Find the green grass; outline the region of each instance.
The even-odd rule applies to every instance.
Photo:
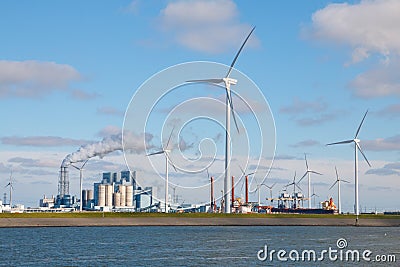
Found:
[[[229,214],[207,213],[181,213],[183,214],[173,213],[168,214],[160,213],[134,213],[94,212],[72,212],[70,213],[20,213],[22,214],[14,213],[0,213],[0,218],[98,218],[105,217],[109,218],[140,217],[156,217],[163,218],[161,217],[188,218],[267,218],[324,218],[328,219],[332,218],[336,219],[340,218],[347,219],[355,219],[356,215],[343,215],[321,214],[259,214],[255,213],[249,214]],[[377,215],[369,214],[359,216],[360,219],[400,219],[400,215],[383,215],[381,214]]]

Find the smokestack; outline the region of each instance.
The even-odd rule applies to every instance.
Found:
[[[211,177],[211,199],[210,204],[211,202],[210,206],[211,204],[211,209],[213,212],[214,208],[214,179],[215,178]]]
[[[245,178],[245,203],[248,203],[248,175],[246,175]]]
[[[234,182],[234,176],[232,176],[232,202],[231,200],[232,204],[232,208],[233,206],[233,204],[235,200],[234,197],[234,185],[235,187]]]
[[[68,169],[67,167],[62,165],[60,168],[59,189],[58,187],[58,194],[61,198],[62,197],[65,195],[69,195],[69,184]]]

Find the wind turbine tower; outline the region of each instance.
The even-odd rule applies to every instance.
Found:
[[[360,139],[358,139],[358,135],[359,133],[365,118],[368,112],[368,110],[367,110],[356,132],[354,139],[338,142],[327,144],[327,146],[329,145],[344,144],[354,143],[355,166],[355,203],[354,210],[355,208],[355,213],[358,217],[359,213],[359,199],[358,180],[358,151],[360,152],[369,166],[371,167],[371,165],[362,150],[360,144]]]

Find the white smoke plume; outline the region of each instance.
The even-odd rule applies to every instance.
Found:
[[[64,159],[62,163],[62,167],[67,167],[72,163],[84,161],[93,157],[99,156],[101,158],[108,154],[119,150],[123,150],[122,139],[122,133],[118,133],[104,138],[99,142],[94,143],[86,144],[80,147],[77,151],[67,155]],[[127,131],[124,135],[125,150],[126,149],[133,153],[144,153],[145,149],[147,149],[154,147],[149,144],[153,137],[153,135],[149,134],[144,134],[136,135]]]

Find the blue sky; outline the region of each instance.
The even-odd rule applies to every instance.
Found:
[[[15,179],[15,200],[30,205],[35,205],[42,194],[57,194],[58,167],[66,155],[77,150],[82,145],[98,141],[121,132],[125,111],[133,95],[148,78],[165,68],[181,63],[199,60],[230,64],[239,46],[252,26],[257,26],[254,34],[240,56],[235,67],[250,78],[258,86],[268,102],[275,121],[276,131],[276,157],[268,183],[278,182],[277,191],[292,178],[294,172],[304,173],[303,153],[307,153],[311,166],[325,175],[314,178],[316,190],[322,199],[336,193],[327,189],[334,182],[334,165],[347,180],[353,181],[353,150],[350,146],[324,147],[325,143],[352,139],[365,111],[370,109],[360,134],[361,145],[372,165],[372,169],[360,160],[360,204],[368,208],[397,209],[400,203],[396,196],[400,188],[400,140],[399,105],[400,83],[397,73],[400,62],[400,7],[398,1],[262,1],[255,3],[232,1],[140,1],[89,1],[74,3],[63,1],[41,1],[39,5],[28,1],[4,1],[0,3],[0,105],[2,126],[0,136],[0,180],[5,185],[12,167]],[[86,188],[98,179],[99,172],[126,169],[122,153],[115,152],[102,158],[95,157],[87,166]],[[352,185],[343,190],[344,210],[352,210],[353,200]],[[71,170],[71,193],[78,194],[77,173]],[[192,199],[187,192],[186,201],[201,202],[209,198],[200,194]],[[144,177],[155,175],[153,170],[141,170]],[[218,95],[205,87],[203,96]],[[135,155],[137,165],[142,165],[143,155]],[[186,142],[190,144],[199,140],[187,135]],[[152,132],[155,141],[160,135]]]

